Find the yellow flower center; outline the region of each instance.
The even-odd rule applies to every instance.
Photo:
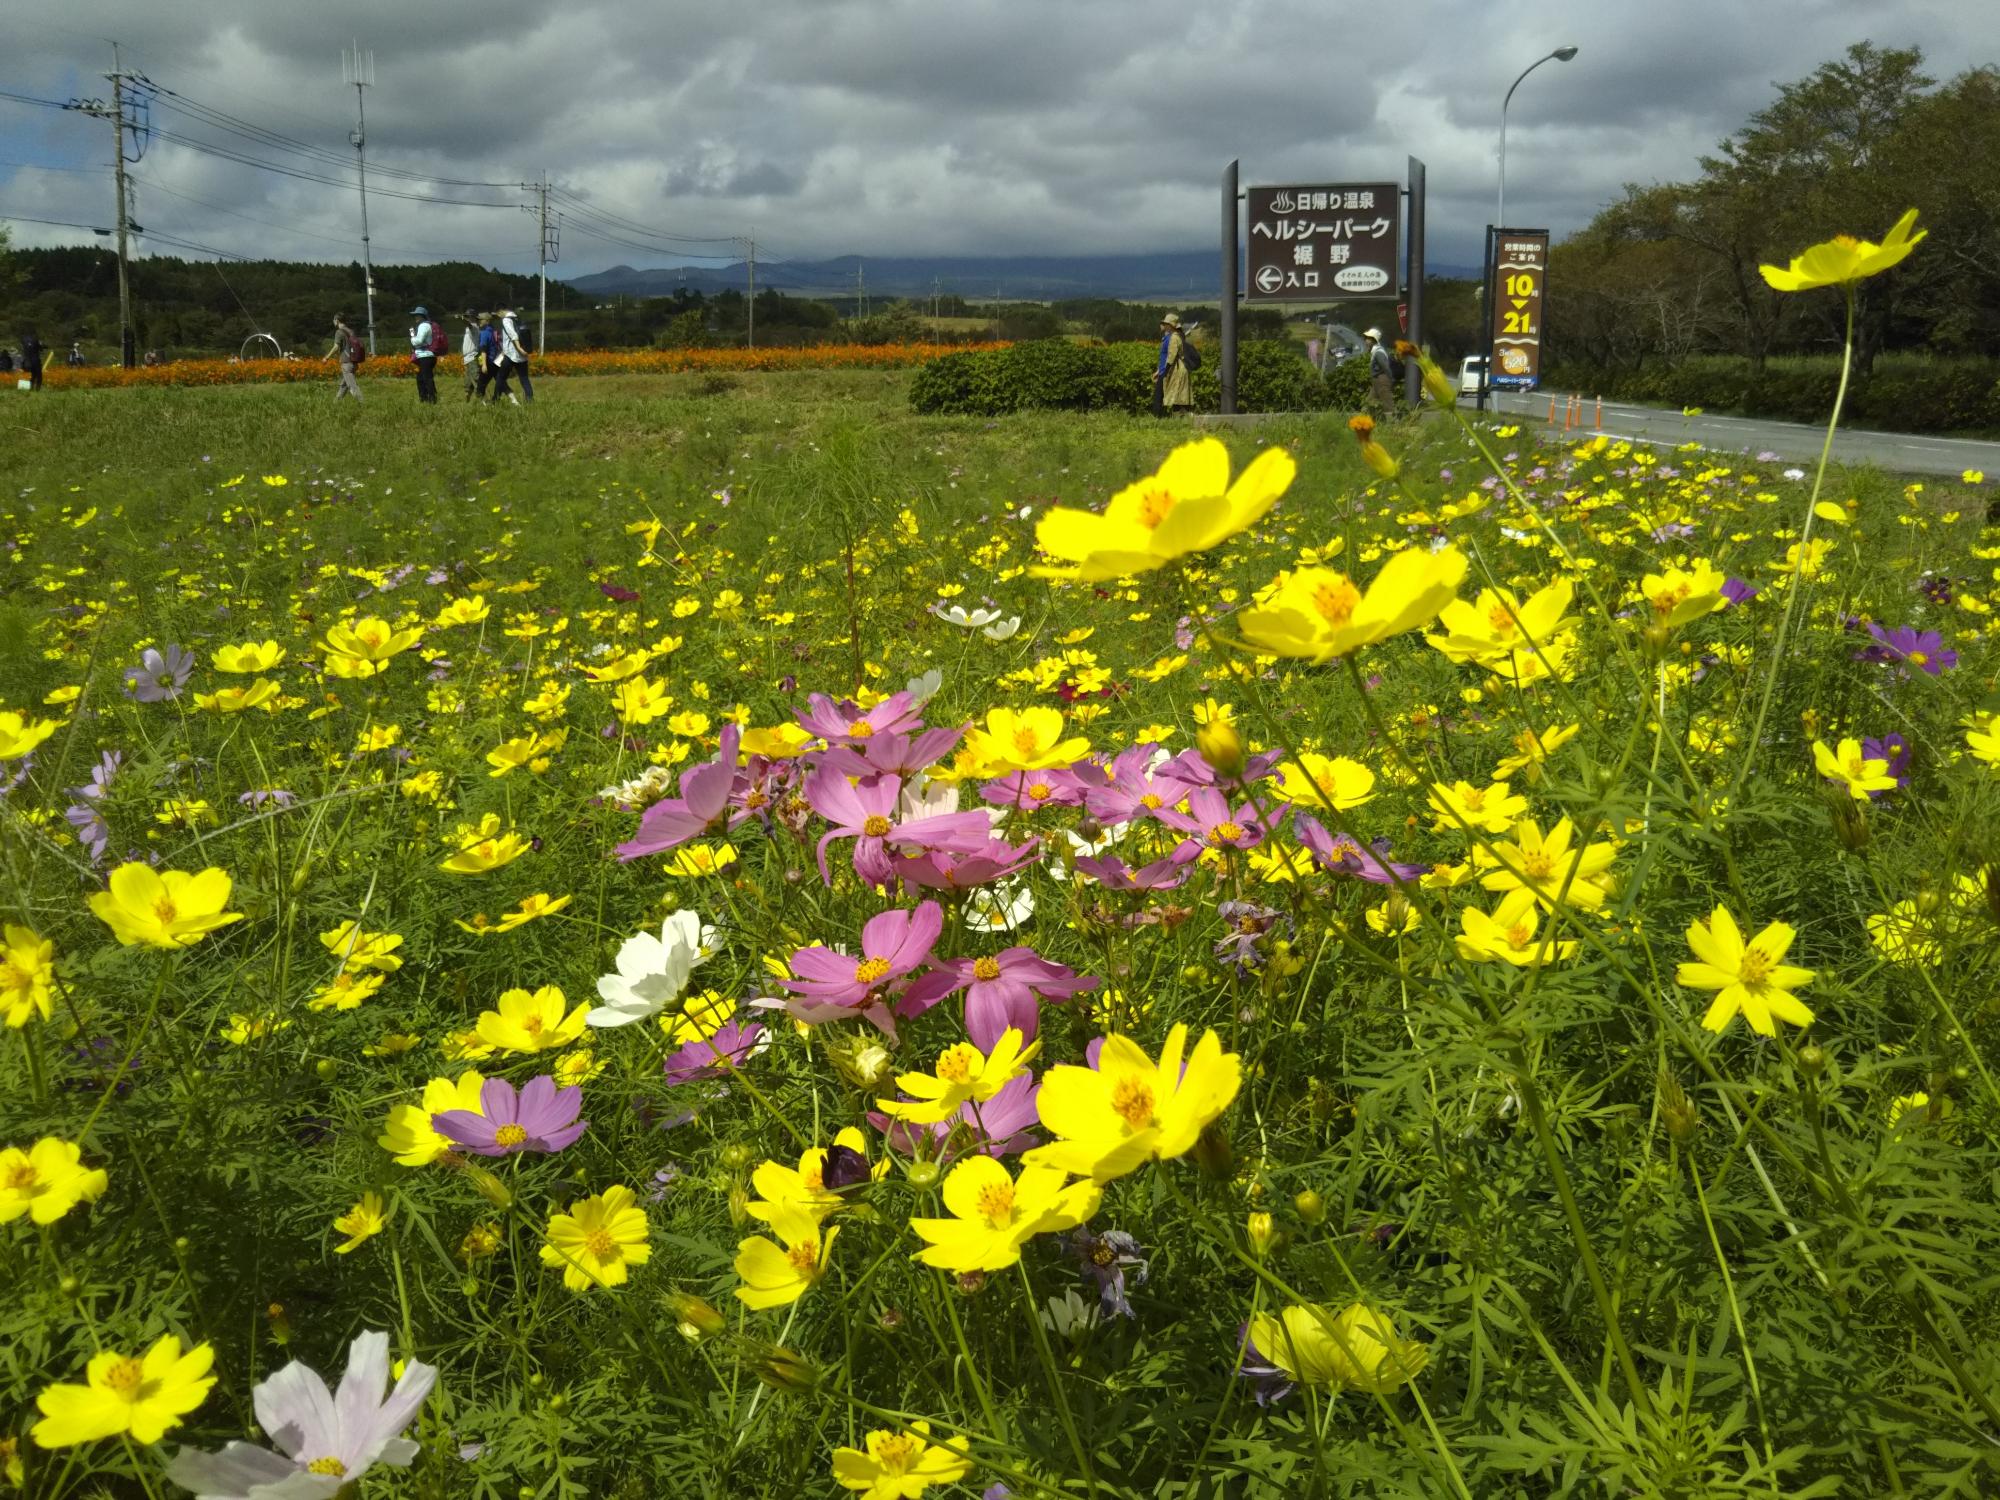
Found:
[[[614,1259],[618,1253],[616,1243],[608,1230],[600,1227],[589,1232],[585,1238],[583,1248],[587,1254],[600,1260]]]
[[[1040,748],[1040,737],[1033,728],[1024,726],[1016,729],[1012,738],[1014,747],[1021,755],[1031,757],[1037,754]]]
[[[936,1067],[936,1077],[950,1083],[964,1083],[971,1077],[979,1055],[970,1044],[957,1044],[940,1054]]]
[[[1545,850],[1537,849],[1524,854],[1522,863],[1524,872],[1529,879],[1537,881],[1546,881],[1553,875],[1555,866],[1554,858]]]
[[[0,993],[17,989],[26,989],[28,985],[28,973],[11,959],[0,961]]]
[[[1015,1205],[1015,1189],[1011,1183],[992,1183],[980,1189],[977,1200],[977,1211],[991,1228],[1000,1229],[1008,1226],[1012,1221]]]
[[[1114,1264],[1117,1258],[1117,1252],[1111,1244],[1101,1238],[1093,1243],[1089,1252],[1089,1257],[1092,1263],[1100,1267],[1108,1267]]]
[[[357,638],[366,646],[372,649],[381,645],[382,639],[380,632],[372,629],[357,632]]]
[[[1750,946],[1744,952],[1738,966],[1738,980],[1747,985],[1759,985],[1766,981],[1774,962],[1766,952]]]
[[[1533,939],[1533,929],[1525,920],[1515,924],[1506,931],[1505,938],[1510,948],[1517,952],[1525,949]]]
[[[890,970],[889,960],[873,956],[856,965],[854,977],[856,983],[871,985],[882,979]]]
[[[1154,489],[1146,492],[1139,500],[1137,522],[1148,530],[1157,528],[1168,516],[1176,504],[1175,498],[1168,490]]]
[[[1504,604],[1495,604],[1488,613],[1489,628],[1497,635],[1504,636],[1511,635],[1517,628],[1517,622],[1511,610]]]
[[[1138,800],[1140,805],[1150,810],[1156,810],[1164,804],[1162,798],[1156,793],[1149,792],[1142,795]]]
[[[872,738],[875,733],[874,726],[864,719],[850,722],[847,727],[847,733],[850,738],[866,739]]]
[[[973,968],[974,978],[979,981],[990,982],[1000,977],[1001,968],[997,960],[990,956],[983,956],[975,961]]]
[[[1052,792],[1052,788],[1044,782],[1036,782],[1027,788],[1029,799],[1038,801],[1046,799]]]
[[[766,793],[754,789],[745,795],[744,802],[745,807],[752,810],[758,809],[766,805],[769,799]]]
[[[1333,584],[1319,586],[1314,590],[1312,601],[1315,609],[1328,624],[1337,627],[1346,626],[1361,598],[1359,590],[1343,575],[1337,575]]]
[[[795,1271],[802,1277],[810,1279],[816,1275],[819,1263],[819,1245],[817,1239],[810,1239],[790,1248],[787,1252],[786,1258]]]
[[[1928,654],[1921,651],[1913,651],[1908,654],[1908,661],[1920,667],[1926,665],[1929,659]]]
[[[1155,1109],[1155,1097],[1151,1085],[1139,1075],[1128,1074],[1119,1078],[1113,1088],[1110,1100],[1113,1111],[1123,1118],[1131,1131],[1138,1132],[1152,1125]]]
[[[144,1371],[142,1361],[136,1357],[124,1356],[115,1360],[102,1376],[102,1386],[127,1401],[137,1401],[144,1381]]]
[[[1208,832],[1208,843],[1217,846],[1242,840],[1245,831],[1240,824],[1232,821],[1224,821],[1217,824]]]
[[[880,1439],[875,1446],[875,1457],[885,1474],[900,1476],[907,1472],[911,1464],[921,1455],[921,1444],[917,1438],[909,1434],[898,1433]]]
[[[171,926],[178,918],[177,906],[171,897],[163,894],[156,899],[153,908],[155,916],[162,926]]]
[[[866,817],[862,826],[865,836],[879,838],[886,836],[891,830],[893,825],[890,819],[880,814],[871,814]]]
[[[347,1466],[339,1458],[329,1455],[314,1460],[306,1466],[306,1472],[316,1475],[343,1478],[348,1472]]]
[[[522,1024],[524,1030],[532,1037],[539,1037],[544,1030],[545,1022],[541,1015],[531,1013],[523,1019]]]
[[[38,1182],[38,1171],[30,1162],[22,1161],[8,1169],[0,1180],[0,1184],[12,1191],[25,1193],[33,1190]]]
[[[510,1123],[498,1127],[495,1132],[495,1143],[509,1148],[523,1145],[529,1137],[526,1128],[517,1123]]]
[[[1858,754],[1849,758],[1844,765],[1849,778],[1860,779],[1866,775],[1865,759]]]

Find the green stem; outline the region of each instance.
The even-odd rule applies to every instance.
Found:
[[[1024,1261],[1016,1260],[1016,1267],[1025,1298],[1027,1319],[1051,1392],[1055,1399],[1063,1426],[1073,1453],[1080,1467],[1090,1493],[1097,1494],[1098,1485],[1093,1466],[1082,1441],[1060,1380],[1059,1373],[1041,1321],[1040,1311]]]

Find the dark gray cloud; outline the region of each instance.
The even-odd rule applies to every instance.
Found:
[[[372,232],[379,260],[462,255],[517,269],[534,261],[534,225],[519,211],[406,201],[389,193],[425,189],[393,170],[512,185],[546,172],[602,214],[689,237],[756,234],[765,255],[1121,253],[1212,244],[1220,169],[1240,157],[1246,182],[1398,177],[1409,153],[1428,161],[1434,257],[1469,263],[1493,209],[1499,100],[1518,69],[1561,42],[1580,47],[1573,63],[1549,63],[1522,87],[1508,118],[1509,219],[1573,230],[1629,182],[1679,177],[1772,93],[1857,40],[1924,47],[1939,75],[2000,58],[2000,5],[1988,0],[1551,0],[1534,7],[1428,0],[1369,10],[1309,0],[929,0],[740,0],[642,7],[627,0],[485,0],[476,5],[369,0],[336,6],[293,0],[75,0],[59,8],[0,0],[0,87],[45,96],[103,92],[111,36],[156,83],[338,154],[346,150],[354,95],[340,86],[339,49],[352,37],[375,50],[376,84],[368,93]],[[353,259],[358,215],[353,189],[260,171],[156,139],[136,173],[141,219],[149,228],[241,253]],[[0,209],[19,216],[107,223],[109,127],[75,116],[0,103]],[[564,271],[683,259],[621,226],[571,215],[563,228]],[[345,182],[351,169],[220,134],[175,112],[166,98],[157,124]],[[519,189],[439,187],[435,195],[519,204]],[[78,232],[20,224],[22,243],[73,242]]]

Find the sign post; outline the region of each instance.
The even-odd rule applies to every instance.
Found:
[[[1232,415],[1236,409],[1237,363],[1237,323],[1240,280],[1238,260],[1239,200],[1238,178],[1239,162],[1232,159],[1223,175],[1221,189],[1221,295],[1219,307],[1220,335],[1218,374],[1220,387],[1219,412]]]
[[[1411,155],[1407,163],[1409,209],[1405,253],[1405,273],[1407,316],[1405,335],[1409,342],[1421,349],[1424,343],[1424,308],[1426,201],[1426,168],[1422,161]],[[1421,371],[1415,360],[1409,360],[1405,374],[1405,398],[1413,412],[1420,405]]]
[[[1497,389],[1534,390],[1539,384],[1543,319],[1543,300],[1548,258],[1549,231],[1500,228],[1492,230],[1491,276],[1488,303],[1489,330],[1488,384]]]

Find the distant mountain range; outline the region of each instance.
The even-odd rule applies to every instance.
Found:
[[[1207,300],[1215,297],[1220,269],[1216,251],[1109,256],[949,257],[839,257],[821,261],[757,262],[756,286],[801,296],[851,296],[861,289],[871,298],[923,298],[935,292],[977,300],[1054,300],[1099,297],[1166,302]],[[570,286],[586,296],[671,296],[681,287],[707,294],[748,288],[749,267],[741,262],[718,267],[686,266],[640,269],[624,265],[567,280]],[[1479,275],[1475,268],[1432,263],[1427,270],[1433,278],[1469,278]]]

